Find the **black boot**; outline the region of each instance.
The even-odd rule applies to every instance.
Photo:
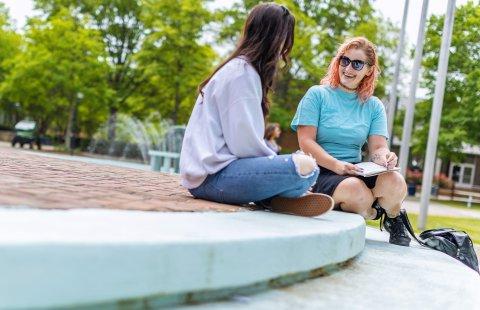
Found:
[[[409,246],[411,239],[408,234],[408,232],[401,218],[402,214],[400,213],[397,217],[393,218],[389,218],[386,214],[381,224],[390,234],[389,243],[402,246]]]

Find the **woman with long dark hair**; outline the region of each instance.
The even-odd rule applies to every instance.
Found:
[[[281,129],[279,124],[277,123],[270,123],[266,125],[265,133],[265,137],[264,137],[266,145],[276,153],[276,154],[280,154],[281,148],[279,144],[278,146],[277,139],[280,137],[281,133]]]
[[[187,188],[194,197],[230,204],[244,204],[256,202],[273,211],[308,216],[316,216],[333,208],[333,200],[328,195],[307,193],[308,189],[314,184],[318,175],[318,168],[313,158],[302,153],[277,156],[264,142],[265,119],[269,112],[269,103],[268,95],[273,87],[279,61],[283,60],[286,64],[294,41],[294,17],[286,7],[272,3],[256,5],[249,14],[244,26],[242,35],[234,52],[203,82],[199,86],[199,95],[188,123],[183,143],[180,161],[180,170],[183,186]]]

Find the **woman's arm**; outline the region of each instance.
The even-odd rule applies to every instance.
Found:
[[[224,138],[229,149],[232,154],[240,158],[266,156],[277,154],[267,146],[263,138],[264,126],[264,122],[260,103],[262,99],[254,98],[244,98],[242,97],[233,102],[228,110],[222,115],[220,120],[222,127]]]
[[[387,167],[388,169],[392,169],[396,166],[398,159],[397,155],[389,150],[386,138],[380,135],[371,135],[368,139],[368,147],[371,160],[372,161],[380,165]]]
[[[215,97],[219,111],[223,137],[231,153],[239,158],[255,157],[275,155],[277,154],[267,146],[263,137],[265,129],[264,123],[264,119],[261,106],[262,98],[262,94],[260,78],[253,67],[245,63],[243,65],[235,67],[236,71],[225,77],[223,83],[218,83],[218,88],[215,92]]]
[[[395,153],[391,152],[388,147],[387,140],[388,135],[387,126],[387,119],[384,105],[378,98],[374,97],[374,109],[372,117],[372,121],[369,132],[368,137],[368,144],[369,154],[372,161],[378,164],[386,167],[390,169],[395,167],[398,159]]]
[[[352,175],[356,175],[355,171],[361,171],[356,166],[350,163],[340,161],[336,159],[325,151],[316,141],[317,127],[313,126],[298,126],[297,130],[297,134],[300,148],[303,152],[307,154],[311,154],[316,160],[317,164],[330,170],[340,175],[350,174]]]

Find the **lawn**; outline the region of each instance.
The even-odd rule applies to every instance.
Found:
[[[476,246],[480,245],[480,219],[464,218],[451,217],[437,216],[429,216],[427,220],[427,225],[426,229],[443,228],[448,227],[467,232],[472,239]],[[420,231],[418,231],[417,226],[417,220],[418,216],[415,214],[409,214],[409,218],[417,236]],[[367,221],[367,225],[374,227],[378,229],[379,225],[379,221]]]

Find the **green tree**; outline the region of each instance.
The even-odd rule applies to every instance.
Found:
[[[464,142],[476,145],[480,144],[480,106],[479,102],[480,90],[480,6],[478,1],[471,1],[456,9],[449,60],[447,77],[438,143],[438,156],[445,158],[459,156],[458,151]],[[413,140],[413,153],[419,155],[424,155],[428,135],[431,111],[437,74],[438,61],[444,22],[444,16],[433,16],[429,18],[425,44],[423,66],[424,70],[422,86],[428,89],[427,99],[417,105],[415,117],[415,130]]]
[[[44,11],[50,17],[63,8],[72,8],[77,17],[85,16],[89,17],[90,22],[89,27],[99,31],[107,49],[109,67],[107,77],[108,83],[113,91],[113,93],[108,102],[109,116],[109,139],[114,141],[115,135],[115,128],[117,112],[129,113],[129,109],[127,101],[137,88],[141,84],[137,77],[136,67],[133,63],[133,56],[138,50],[145,31],[143,24],[140,20],[140,16],[142,9],[142,1],[136,0],[85,0],[81,1],[73,0],[36,0],[36,7]]]
[[[20,52],[22,41],[21,36],[14,30],[10,22],[8,12],[3,3],[0,3],[0,85],[5,79],[12,67],[7,62]],[[0,125],[12,125],[9,121],[16,112],[15,104],[7,99],[0,93]]]
[[[379,85],[376,90],[376,96],[385,97],[385,86],[389,80],[390,62],[388,57],[396,47],[396,37],[387,34],[396,30],[390,22],[386,21],[375,12],[370,1],[366,0],[349,1],[345,0],[329,0],[325,1],[315,0],[310,1],[294,0],[283,0],[278,2],[286,5],[296,18],[295,44],[290,56],[292,64],[287,70],[280,71],[275,92],[272,97],[273,104],[270,119],[280,122],[284,128],[288,127],[294,112],[299,101],[309,87],[319,82],[326,72],[330,61],[339,46],[347,37],[360,36],[366,36],[378,46],[381,67],[385,68],[379,80]],[[242,0],[230,8],[218,13],[223,20],[223,25],[219,35],[220,41],[232,44],[236,40],[248,12],[253,6],[261,2],[257,0]]]
[[[31,19],[27,27],[25,51],[10,60],[11,71],[2,84],[0,91],[10,100],[21,104],[25,114],[39,123],[40,130],[43,135],[49,128],[59,130],[65,134],[67,142],[72,132],[82,130],[88,133],[91,124],[99,121],[99,116],[107,114],[103,111],[109,96],[109,91],[105,76],[107,70],[105,49],[97,31],[85,28],[85,22],[73,17],[68,10],[63,9],[48,19]],[[76,130],[77,119],[81,127]]]
[[[213,17],[205,6],[207,1],[191,0],[146,0],[144,13],[142,20],[150,32],[147,36],[136,58],[143,83],[135,97],[130,102],[132,106],[137,107],[136,113],[147,113],[152,110],[159,111],[163,117],[168,117],[175,123],[182,123],[187,121],[193,105],[195,101],[197,85],[205,78],[212,68],[215,53],[209,45],[201,42],[204,29]]]

